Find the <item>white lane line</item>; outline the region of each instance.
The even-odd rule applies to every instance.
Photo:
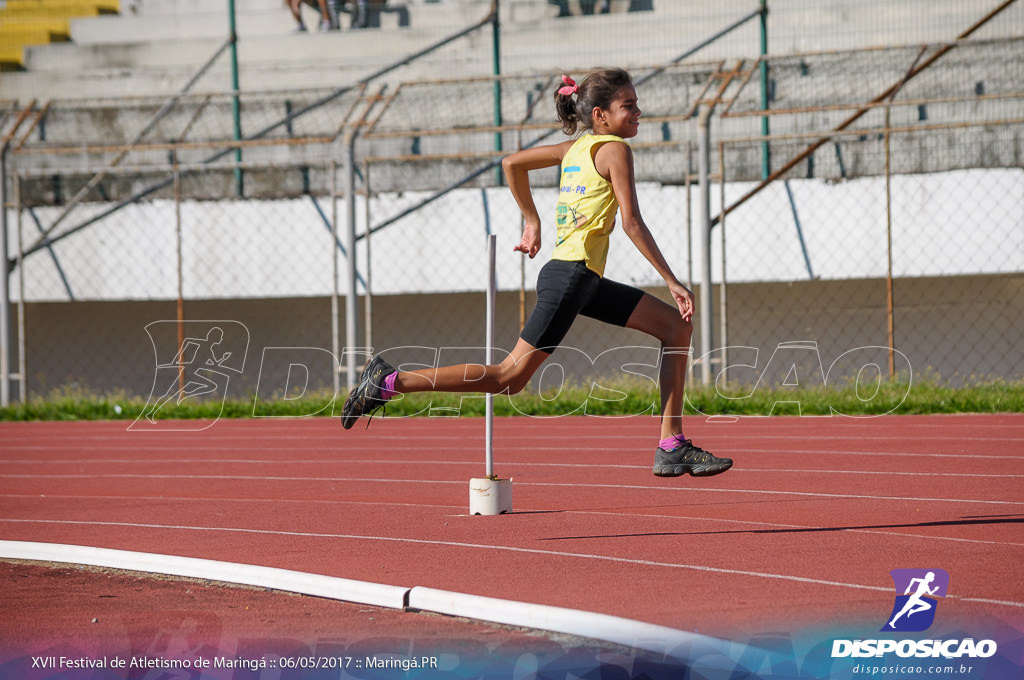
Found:
[[[949,440],[948,432],[934,434],[936,426],[941,425],[943,430],[976,432],[980,421],[964,415],[960,420],[948,419],[909,423],[896,416],[882,423],[886,429],[898,429],[892,434],[854,434],[853,430],[863,431],[865,425],[875,424],[876,417],[811,416],[780,419],[766,416],[741,416],[734,420],[706,418],[696,414],[684,414],[691,430],[699,423],[701,436],[727,436],[731,438],[763,440],[766,431],[774,438],[794,439],[923,440]],[[560,417],[552,416],[535,419],[528,416],[517,418],[530,427],[508,426],[511,430],[538,431],[544,438],[575,439],[581,435],[573,430],[585,430],[582,421],[612,421],[620,431],[593,437],[601,439],[634,439],[649,432],[650,424],[658,421],[659,416],[641,416],[643,421],[625,422],[631,416],[579,416],[571,424],[554,423]],[[296,433],[264,432],[260,424],[231,428],[230,432],[205,431],[204,439],[237,442],[240,431],[254,435],[260,441],[308,441],[323,440],[337,443],[349,439],[364,438],[361,434],[347,435],[339,428],[333,432],[305,427],[311,418],[289,418],[297,428]],[[125,436],[138,437],[174,435],[176,430],[128,431],[130,421],[125,421],[123,426],[101,434],[86,434],[80,428],[69,433],[52,430],[41,434],[37,431],[17,431],[17,427],[0,425],[0,429],[7,429],[5,438],[14,442],[37,440],[41,437],[58,441],[102,441]],[[450,431],[432,432],[418,426],[417,431],[393,433],[394,438],[412,440],[458,440],[483,419],[475,416],[464,417],[455,423],[446,415],[443,428]],[[983,424],[988,432],[1006,431],[1010,436],[955,436],[959,440],[982,441],[1021,441],[1014,434],[1024,422],[1024,417],[1016,415],[1007,422]],[[755,427],[755,432],[734,432],[736,422]],[[221,419],[209,425],[239,424],[241,420]],[[392,418],[381,416],[381,421],[410,420],[405,417]],[[814,431],[826,428],[837,434],[819,434]],[[515,418],[499,418],[498,423],[507,423]],[[808,431],[794,431],[796,425],[806,427]],[[916,434],[905,433],[911,429],[923,430]],[[848,435],[843,428],[852,430]]]
[[[926,453],[875,451],[843,450],[797,449],[788,448],[783,451],[775,452],[768,455],[794,454],[833,455],[856,457],[895,457],[939,459],[978,460],[982,459],[1024,461],[1024,452],[1020,455],[1000,455],[965,453]],[[762,456],[766,454],[764,450],[744,449],[733,449],[726,447],[716,447],[716,452],[722,453],[758,455]]]
[[[649,490],[684,491],[695,493],[735,493],[742,494],[798,496],[818,498],[836,498],[862,500],[910,501],[923,502],[993,504],[998,505],[1024,505],[1024,501],[1015,501],[964,499],[904,496],[888,496],[853,494],[846,494],[781,490],[736,489],[702,488],[662,487],[635,485],[576,484],[536,482],[526,482],[522,484],[533,486],[541,486],[603,488]]]
[[[356,464],[395,465],[478,465],[480,460],[468,459],[456,460],[383,458],[377,459],[353,459],[337,458],[337,449],[327,449],[336,457],[319,459],[263,458],[130,458],[12,459],[0,459],[0,465],[97,465],[101,464],[124,465],[152,465],[163,464],[186,465],[224,465],[233,464],[256,465],[313,465],[326,466]],[[798,450],[790,450],[775,453],[742,449],[716,448],[716,452],[734,455],[749,455],[755,460],[792,453],[819,455],[838,455],[852,458],[875,457],[895,457],[963,460],[966,456],[973,460],[1011,460],[1024,462],[1024,456],[952,454],[928,454],[885,452]],[[578,467],[578,463],[572,462],[516,460],[506,456],[506,464],[535,467]],[[644,468],[646,465],[602,464],[601,467],[636,469]],[[588,452],[600,450],[621,453],[624,449],[615,447],[604,449],[589,447]],[[545,447],[531,447],[531,451],[550,450]],[[469,451],[475,451],[476,447],[464,447]],[[552,448],[556,450],[564,452],[565,448]]]
[[[398,465],[407,467],[417,465],[435,467],[444,465],[461,466],[479,466],[479,461],[382,460],[337,460],[333,461],[311,460],[281,460],[277,461],[255,460],[179,460],[154,460],[20,461],[0,461],[11,463],[48,466],[65,464],[90,465],[202,465],[276,465],[289,466],[307,464],[323,467],[349,464],[358,465]],[[1024,474],[1005,473],[923,472],[919,471],[845,470],[832,468],[810,469],[740,467],[733,469],[732,475],[753,473],[848,474],[933,477],[980,478],[1024,478]],[[580,463],[557,463],[516,462],[504,464],[508,467],[523,468],[578,468]],[[30,478],[63,477],[68,475],[44,473],[13,473],[0,476]],[[649,465],[601,464],[601,469],[646,470]],[[119,473],[91,473],[97,477],[112,476]],[[214,474],[200,476],[214,478]]]
[[[826,532],[830,531],[881,535],[930,541],[945,541],[1011,547],[1024,547],[1024,543],[975,539],[863,528],[845,527],[836,528],[701,516],[670,515],[634,512],[624,513],[590,510],[558,510],[557,512],[569,515],[592,515],[624,519],[645,519],[733,524],[755,527],[747,531],[754,533],[775,529],[799,532]],[[163,502],[174,503],[183,502],[194,503],[198,502],[256,504],[348,505],[402,507],[416,509],[433,508],[459,512],[464,510],[464,506],[423,503],[401,503],[390,501],[357,501],[326,499],[292,499],[204,497],[138,496],[122,496],[108,495],[92,496],[49,494],[0,494],[0,498],[16,498],[38,500],[90,500],[146,502],[152,503]],[[553,512],[544,508],[522,508],[518,512],[525,514],[533,512]]]
[[[926,431],[916,435],[890,434],[873,435],[852,431],[848,434],[796,433],[771,429],[755,433],[727,432],[719,423],[694,435],[696,439],[754,440],[760,443],[769,435],[773,441],[908,441],[917,442],[928,441],[949,442],[951,438],[958,442],[1000,442],[1021,443],[1021,437],[1013,435],[1024,423],[1023,417],[1020,423],[986,426],[987,430],[1004,429],[1011,433],[1007,436],[967,436],[944,434],[933,435],[934,425],[928,425]],[[229,442],[228,446],[200,446],[201,449],[211,448],[235,450],[248,450],[280,446],[280,442],[302,442],[302,449],[315,442],[322,441],[329,445],[323,448],[337,449],[348,444],[365,442],[365,437],[347,439],[331,434],[290,434],[284,435],[261,433],[257,427],[246,431],[254,436],[255,442],[238,445],[239,432],[221,435],[209,433],[203,438],[205,442],[220,441]],[[174,446],[154,446],[143,438],[150,433],[136,433],[125,431],[102,435],[84,435],[80,433],[54,437],[48,435],[47,440],[66,441],[77,449],[128,448],[141,445],[150,448],[173,450]],[[548,428],[526,428],[522,434],[527,437],[534,436],[549,441],[575,441],[583,439],[601,441],[636,441],[640,438],[651,439],[646,423],[642,431],[596,435],[573,431],[553,432]],[[437,433],[424,432],[387,434],[390,440],[399,441],[463,442],[467,432],[459,431],[451,433]],[[8,433],[5,441],[19,448],[53,448],[53,443],[39,444],[40,435],[12,436]],[[125,437],[138,437],[138,443],[113,446],[107,442],[126,442]],[[83,442],[103,442],[104,446],[85,446]],[[965,426],[973,433],[979,425]],[[176,433],[164,431],[156,434],[167,435]]]
[[[766,528],[753,528],[742,531],[734,529],[733,533],[772,533],[776,531],[783,533],[790,531],[797,533],[850,533],[882,535],[902,538],[921,539],[927,541],[948,541],[1009,547],[1024,547],[1024,543],[1020,543],[941,536],[894,531],[884,531],[872,528],[842,527],[824,527],[719,518],[633,513],[628,514],[597,511],[567,511],[573,514],[590,514],[621,518],[639,517],[653,519],[666,519],[672,521],[716,522],[740,524]],[[928,526],[936,522],[922,522],[922,526]],[[711,533],[709,532],[691,532],[695,533]],[[908,525],[907,529],[914,528]]]
[[[829,474],[879,475],[888,476],[936,477],[945,477],[968,478],[974,477],[991,478],[1023,478],[1024,474],[974,473],[969,473],[901,471],[844,470],[830,469],[796,469],[774,468],[741,468],[734,471],[745,473],[770,473]]]
[[[754,527],[746,531],[752,533],[791,530],[795,532],[841,532],[871,534],[931,541],[942,541],[1010,547],[1024,547],[1024,543],[1020,543],[912,533],[908,531],[883,531],[879,529],[848,527],[836,528],[701,516],[671,515],[644,513],[621,513],[587,510],[560,510],[556,512],[571,515],[592,515],[632,520],[644,519],[732,524]],[[298,504],[347,505],[405,507],[414,509],[433,508],[457,512],[464,510],[463,506],[422,503],[398,503],[390,501],[354,501],[327,499],[298,499],[173,497],[125,496],[104,495],[100,496],[16,494],[0,494],[0,498],[82,500],[170,502],[196,502],[258,504]],[[524,514],[534,512],[551,512],[547,508],[523,508],[518,511]]]
[[[520,481],[519,486],[601,489],[611,489],[703,493],[738,494],[810,497],[815,498],[929,502],[1004,505],[1024,505],[1024,501],[944,498],[907,496],[894,496],[809,492],[786,490],[771,490],[699,487],[679,487],[615,484],[593,484]],[[105,479],[164,480],[173,479],[193,481],[245,481],[321,483],[350,482],[354,483],[419,484],[465,484],[464,480],[429,480],[410,478],[360,478],[224,475],[97,474],[27,475],[3,475],[3,479]]]
[[[391,500],[373,501],[360,501],[325,499],[295,498],[291,499],[259,498],[197,497],[102,495],[56,494],[32,494],[0,493],[0,498],[14,498],[38,500],[85,500],[146,502],[151,503],[158,502],[179,503],[208,502],[267,503],[271,504],[280,503],[343,505],[356,505],[421,508],[431,508],[464,510],[466,506],[430,503],[402,503]]]
[[[311,459],[268,458],[223,459],[206,457],[193,459],[169,458],[107,458],[99,459],[83,458],[61,459],[0,459],[0,464],[36,464],[133,463],[197,463],[208,464],[231,463],[266,464],[294,463],[326,465],[331,464],[365,463],[402,464],[428,462],[421,459],[412,460],[383,458],[370,460],[337,458],[343,451],[336,446],[330,447],[303,446],[303,452],[322,451],[331,454],[331,458]],[[726,445],[713,447],[717,453],[762,457],[795,454],[828,455],[858,457],[895,457],[937,459],[1005,460],[1024,461],[1024,451],[1019,455],[1001,455],[974,453],[927,453],[887,451],[804,449],[787,448],[768,451],[762,448],[730,447]],[[566,446],[530,446],[521,448],[510,444],[502,444],[508,458],[508,453],[549,451],[565,454]],[[639,445],[633,447],[611,446],[587,446],[587,452],[649,452],[650,447]],[[189,452],[208,451],[212,452],[239,451],[253,452],[253,447],[189,446]],[[76,450],[115,451],[129,451],[137,455],[139,446],[98,446],[88,448],[76,447]],[[477,452],[480,447],[469,445],[452,445],[444,448],[453,452]],[[572,464],[553,462],[535,462],[510,460],[510,463],[555,466]],[[440,460],[429,462],[439,464],[479,464],[476,460],[462,461]],[[146,451],[181,451],[180,447],[167,447],[145,446]],[[53,446],[41,446],[34,447],[19,447],[19,450],[53,451]],[[275,451],[286,453],[277,449],[266,449],[268,453]]]
[[[608,562],[651,567],[687,570],[700,572],[796,582],[823,586],[876,591],[891,593],[892,588],[825,580],[786,574],[733,569],[728,568],[627,558],[613,556],[498,545],[408,538],[270,530],[230,527],[207,527],[138,523],[71,520],[15,519],[0,518],[0,522],[20,524],[48,524],[78,526],[103,526],[222,533],[236,533],[311,538],[317,538],[415,544],[505,552]],[[1024,608],[1024,602],[952,596],[963,601]]]
[[[154,480],[178,480],[199,481],[203,480],[220,481],[263,481],[280,482],[285,481],[308,482],[398,482],[422,484],[464,484],[466,481],[448,480],[429,480],[412,478],[398,479],[326,477],[307,476],[303,477],[291,476],[258,475],[209,475],[163,474],[103,473],[99,474],[4,474],[2,479],[131,479]]]

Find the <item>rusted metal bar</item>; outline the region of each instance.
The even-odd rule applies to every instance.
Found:
[[[982,102],[1024,98],[1024,91],[952,97],[941,97],[917,99],[904,99],[890,103],[882,102],[870,102],[783,108],[767,110],[757,110],[728,113],[723,111],[719,116],[731,118],[792,115],[799,114],[814,113],[866,108],[879,108],[885,106],[906,107],[937,104],[949,104]]]
[[[40,110],[36,111],[36,115],[33,121],[24,132],[12,150],[20,149],[25,143],[27,139],[38,126],[48,111],[51,105],[51,102],[47,102]],[[34,100],[30,107],[30,108],[34,107]]]
[[[291,113],[274,123],[249,136],[247,140],[261,139],[270,132],[289,123],[297,117],[326,104],[357,87],[362,86],[423,56],[492,23],[497,7],[496,2],[485,18],[406,57],[390,64],[362,78],[353,85],[340,88],[325,96]],[[96,223],[124,207],[140,200],[173,183],[173,178],[166,178],[139,191],[108,209],[87,219],[53,238],[47,236],[38,240],[23,255],[29,255],[40,249],[45,243],[53,243]],[[211,163],[229,154],[240,146],[223,142],[219,144],[221,150],[205,161]],[[50,232],[56,226],[51,224]]]
[[[502,157],[507,152],[491,151],[481,151],[473,153],[459,152],[448,154],[413,154],[397,156],[370,156],[363,159],[369,163],[396,162],[410,162],[444,160],[457,160],[461,159],[468,160]],[[634,151],[661,148],[676,147],[680,145],[678,140],[661,141],[640,143],[630,145]]]
[[[330,143],[334,141],[333,137],[324,136],[322,137],[255,139],[245,140],[226,140],[163,142],[147,144],[129,145],[120,144],[116,145],[72,146],[48,147],[17,151],[17,155],[41,155],[125,153],[136,151],[169,151],[198,150],[214,148],[239,148],[281,146],[298,146]]]
[[[829,132],[811,131],[804,133],[791,133],[771,135],[768,139],[772,141],[780,141],[817,138],[825,135],[827,142],[839,137],[851,137],[876,134],[883,134],[887,131],[891,133],[905,133],[963,129],[967,128],[993,126],[1000,127],[1024,124],[1024,118],[1011,118],[1009,119],[990,119],[978,121],[964,121],[956,123],[932,123],[917,125],[890,127],[861,128],[854,130],[834,130]],[[764,138],[760,136],[735,137],[724,141],[731,145],[745,143],[759,142]]]
[[[219,47],[211,58],[198,69],[181,90],[169,99],[165,103],[135,137],[132,142],[140,142],[174,106],[182,94],[188,91],[232,43],[234,39],[230,38]],[[30,252],[40,243],[48,238],[51,233],[58,227],[77,206],[106,176],[106,170],[101,170],[85,184],[67,204],[61,212],[30,248]],[[108,167],[117,166],[130,151],[125,149],[116,157],[110,161]]]
[[[957,37],[955,42],[944,45],[926,59],[914,65],[901,79],[869,102],[873,106],[884,101],[895,93],[907,82],[928,68],[957,45],[959,41],[964,40],[1017,0],[1006,0]],[[716,224],[727,214],[740,206],[812,154],[831,139],[830,135],[820,138],[799,154],[788,161],[728,207],[712,220],[712,227]],[[844,130],[871,110],[872,106],[861,108],[832,131],[837,132]]]

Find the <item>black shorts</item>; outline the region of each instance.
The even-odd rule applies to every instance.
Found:
[[[583,261],[572,261],[550,260],[542,269],[538,276],[536,305],[526,322],[520,337],[534,347],[550,353],[561,343],[577,316],[581,315],[624,328],[645,293],[640,289],[607,279],[588,269]]]

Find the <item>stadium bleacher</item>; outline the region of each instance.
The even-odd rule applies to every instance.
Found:
[[[173,0],[8,0],[6,13],[46,8],[32,34],[48,43],[16,49],[18,60],[0,81],[0,100],[20,101],[174,94],[213,56],[229,36],[229,18],[223,3]],[[240,88],[247,91],[342,86],[486,17],[491,0],[387,0],[382,7],[400,11],[384,12],[378,0],[372,29],[351,31],[344,17],[339,32],[294,34],[291,14],[282,0],[237,0],[235,4]],[[607,14],[579,15],[580,0],[554,4],[546,0],[503,0],[501,6],[503,73],[588,68],[596,64],[652,64],[671,59],[757,7],[757,2],[734,0],[715,3],[610,1]],[[883,11],[893,18],[843,13],[839,2],[823,2],[814,7],[781,1],[770,4],[771,52],[778,54],[952,39],[969,18],[980,16],[991,3],[972,0],[973,10],[919,0],[908,0]],[[408,78],[466,77],[491,74],[490,31],[481,31],[477,37],[424,58],[402,75]],[[751,25],[701,51],[696,60],[758,56],[757,26]],[[230,88],[228,59],[219,59],[194,89],[198,91],[223,91]],[[1024,8],[1011,8],[999,24],[1011,33],[1021,26]],[[905,22],[917,7],[928,21]],[[306,7],[310,25],[316,25],[314,9]],[[977,37],[1000,35],[997,26]],[[561,17],[565,4],[571,16]],[[0,42],[10,52],[9,39]]]
[[[0,70],[15,70],[24,66],[24,49],[29,46],[42,45],[69,40],[71,32],[70,26],[72,19],[109,14],[116,14],[119,10],[119,0],[8,0],[0,5]]]

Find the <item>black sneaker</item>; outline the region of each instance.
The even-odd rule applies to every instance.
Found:
[[[724,472],[731,468],[733,461],[727,458],[720,458],[693,445],[692,440],[683,440],[679,448],[669,451],[658,447],[653,468],[654,475],[664,477],[674,477],[683,475],[688,473],[693,476],[699,477],[716,475]]]
[[[341,422],[344,429],[350,429],[361,416],[368,414],[372,415],[376,410],[384,407],[387,400],[381,397],[383,389],[384,379],[389,375],[396,372],[395,368],[377,355],[369,361],[361,374],[359,383],[349,394],[343,407]]]

